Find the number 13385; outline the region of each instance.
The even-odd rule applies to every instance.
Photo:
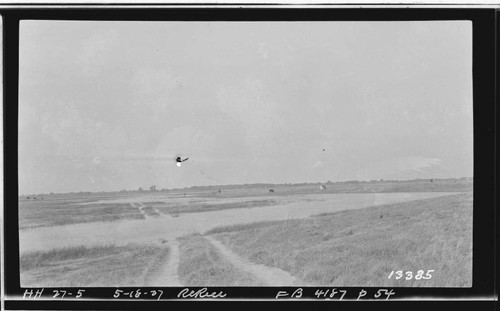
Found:
[[[397,271],[393,271],[389,274],[388,279],[390,279],[394,276],[395,279],[400,279],[404,277],[405,280],[410,280],[413,278],[416,280],[427,279],[431,279],[432,277],[431,273],[435,271],[433,270],[427,270],[427,273],[423,270],[418,270],[415,274],[411,271],[404,271],[401,270]]]

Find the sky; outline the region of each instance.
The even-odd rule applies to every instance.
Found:
[[[212,185],[256,183],[289,183],[361,180],[471,177],[473,172],[472,73],[472,25],[470,21],[338,22],[146,22],[124,21],[24,21],[20,22],[19,109],[19,194],[85,191],[111,191],[156,185],[157,189]],[[175,156],[190,157],[180,168],[175,165]]]

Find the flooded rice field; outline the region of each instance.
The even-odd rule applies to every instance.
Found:
[[[182,213],[173,217],[168,214],[162,214],[158,217],[146,217],[145,219],[82,223],[20,230],[20,252],[84,245],[104,245],[108,244],[123,245],[133,242],[144,243],[157,243],[161,241],[173,241],[177,238],[186,234],[201,233],[217,227],[265,221],[296,219],[305,218],[317,214],[364,208],[368,207],[436,197],[452,194],[447,192],[431,192],[427,193],[365,193],[343,194],[309,194],[272,197],[278,201],[275,205],[269,206],[246,208],[238,208],[190,213]],[[152,202],[162,202],[174,204],[188,205],[192,202],[205,202],[213,205],[218,203],[262,201],[270,197],[261,197],[217,198],[189,197],[164,195],[151,197],[141,196],[94,201],[87,204],[100,204],[104,207],[108,204],[124,203],[128,202],[134,204]]]

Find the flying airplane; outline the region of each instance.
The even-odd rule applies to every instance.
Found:
[[[176,165],[179,167],[181,167],[182,162],[186,161],[190,158],[181,159],[181,157],[179,156],[177,156],[176,161]]]

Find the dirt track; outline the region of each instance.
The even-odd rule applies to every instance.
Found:
[[[281,270],[281,269],[253,263],[241,257],[227,248],[220,242],[209,236],[204,236],[224,257],[226,259],[238,269],[242,271],[250,273],[260,280],[267,286],[288,286],[299,285],[304,286],[304,282],[297,279],[285,271]]]
[[[179,264],[180,259],[179,248],[179,242],[173,241],[167,244],[170,250],[168,261],[155,279],[151,284],[148,284],[148,286],[182,286],[178,276],[177,271]]]

